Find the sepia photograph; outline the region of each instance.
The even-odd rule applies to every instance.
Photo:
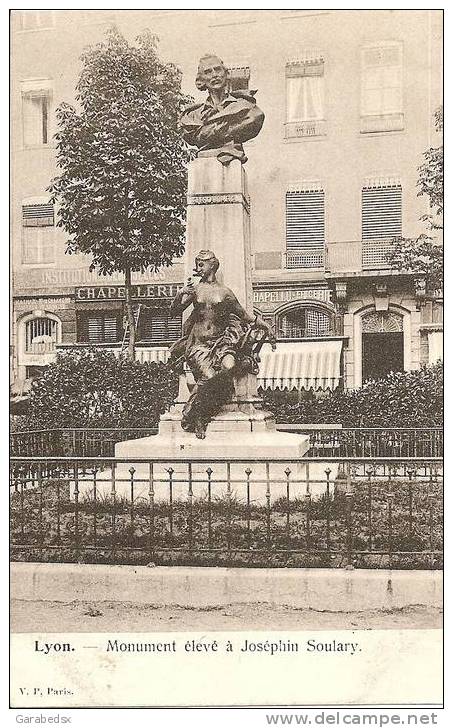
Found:
[[[11,708],[312,705],[434,705],[443,704],[443,9],[72,9],[10,10],[10,598]]]

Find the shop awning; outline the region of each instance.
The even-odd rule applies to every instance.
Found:
[[[275,353],[268,343],[264,345],[260,354],[261,362],[258,377],[258,386],[264,389],[279,390],[324,390],[328,389],[333,390],[338,387],[341,377],[341,359],[343,340],[318,340],[314,341],[286,342],[278,343]]]

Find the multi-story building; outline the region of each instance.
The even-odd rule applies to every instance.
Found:
[[[123,291],[121,278],[104,279],[89,271],[89,258],[65,255],[65,233],[56,226],[56,214],[45,190],[56,173],[55,154],[56,107],[63,101],[73,103],[83,47],[101,40],[108,25],[115,24],[129,40],[148,27],[160,37],[160,55],[182,68],[184,89],[192,95],[198,58],[209,51],[217,54],[228,64],[235,87],[258,89],[257,100],[267,117],[260,135],[246,145],[249,151],[247,166],[251,206],[254,302],[257,310],[274,323],[279,341],[290,342],[301,354],[297,375],[302,386],[330,386],[325,378],[328,357],[347,388],[359,387],[366,379],[399,370],[410,370],[437,359],[441,353],[441,299],[426,296],[423,281],[390,268],[387,253],[394,237],[415,237],[425,230],[420,218],[430,211],[428,198],[417,196],[418,168],[428,147],[442,144],[434,125],[434,112],[442,102],[442,12],[425,10],[322,10],[74,11],[31,10],[12,12],[12,248],[13,276],[12,367],[14,380],[29,379],[52,360],[58,347],[95,345],[120,348],[123,337]],[[168,318],[168,304],[184,274],[180,260],[158,275],[137,275],[136,294],[141,303],[138,355],[141,359],[160,359],[167,344],[178,336],[181,322]]]

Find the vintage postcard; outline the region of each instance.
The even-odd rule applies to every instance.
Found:
[[[443,702],[443,11],[439,9],[72,9],[18,9],[10,11],[11,107],[10,469],[11,707],[21,716],[80,708],[261,707],[265,724],[284,722],[271,706],[296,710],[301,724],[342,724],[340,708],[381,709],[374,725],[388,724],[390,708],[410,708],[416,723],[436,725]]]

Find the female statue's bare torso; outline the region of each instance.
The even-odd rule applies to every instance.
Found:
[[[178,293],[171,307],[171,315],[178,315],[192,305],[193,309],[185,324],[183,338],[174,344],[171,351],[172,359],[184,358],[193,374],[195,381],[190,397],[184,408],[181,425],[184,429],[195,432],[198,437],[203,438],[209,421],[222,406],[228,402],[232,395],[234,374],[240,366],[243,374],[247,365],[251,372],[254,365],[252,353],[253,344],[263,338],[263,331],[273,341],[273,333],[263,320],[248,313],[241,305],[232,291],[217,281],[215,274],[219,264],[212,251],[201,251],[197,257],[195,274],[202,279],[196,287],[191,282]],[[256,336],[257,331],[262,332]]]

